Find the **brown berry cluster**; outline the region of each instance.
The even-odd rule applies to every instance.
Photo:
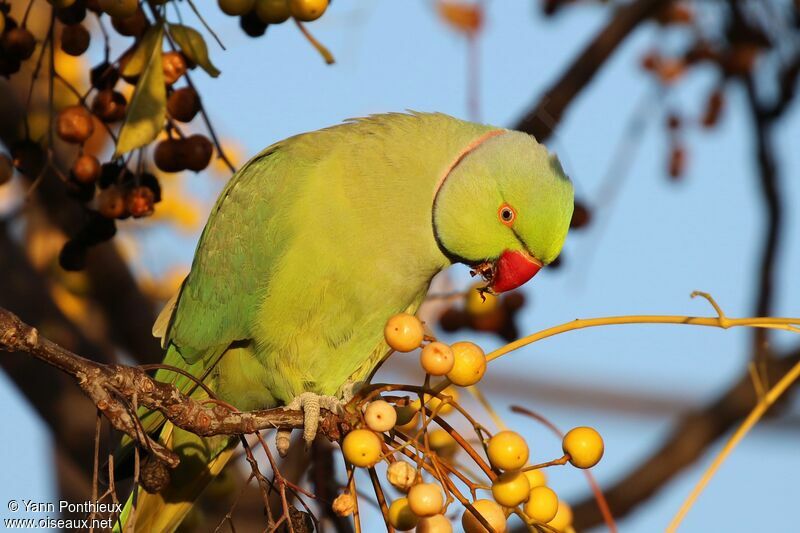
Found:
[[[164,87],[159,101],[147,103],[161,105],[162,112],[145,117],[154,125],[152,139],[161,131],[166,133],[166,139],[159,142],[151,152],[154,165],[164,172],[201,171],[208,167],[216,149],[207,135],[183,133],[181,124],[191,122],[202,110],[201,99],[188,77],[188,71],[200,65],[214,77],[217,73],[208,57],[206,46],[199,32],[191,28],[169,22],[164,5],[170,0],[49,0],[54,18],[46,34],[37,37],[26,27],[27,15],[19,22],[10,16],[10,4],[0,2],[0,74],[8,78],[19,72],[23,62],[32,61],[57,49],[70,56],[84,56],[92,43],[90,27],[103,26],[104,33],[133,38],[133,43],[114,59],[106,38],[104,59],[89,70],[90,87],[88,91],[76,89],[62,76],[56,84],[58,90],[66,89],[75,97],[70,105],[48,103],[57,110],[50,116],[51,134],[63,143],[56,145],[26,138],[10,144],[12,156],[0,154],[0,185],[10,181],[15,167],[31,181],[43,173],[42,161],[66,160],[70,164],[68,173],[52,167],[65,183],[68,196],[85,206],[86,221],[65,246],[61,256],[61,264],[68,269],[82,269],[88,248],[115,236],[115,220],[150,216],[161,197],[161,187],[155,175],[147,170],[147,138],[123,150],[120,145],[127,122],[142,121],[143,106],[136,101],[137,92],[147,93],[154,87],[145,80],[147,68],[159,61]],[[296,2],[291,15],[303,20],[309,19],[314,9],[324,10],[328,3]],[[30,84],[52,83],[59,69],[47,67],[41,77],[34,77]],[[103,141],[114,141],[114,156],[103,156]],[[126,97],[125,83],[134,88],[133,97]]]
[[[0,6],[0,75],[8,78],[19,71],[23,62],[29,59],[33,55],[36,45],[36,40],[34,36],[28,29],[19,26],[18,22],[9,15],[10,5],[3,2]]]

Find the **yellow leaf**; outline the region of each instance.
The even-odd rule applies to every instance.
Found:
[[[210,61],[207,45],[201,34],[191,27],[174,24],[169,25],[169,32],[172,37],[180,49],[187,58],[201,67],[212,77],[216,77],[221,73]]]
[[[446,23],[456,30],[468,34],[473,34],[479,31],[483,22],[483,9],[477,4],[451,0],[438,0],[437,5],[439,14]]]
[[[115,157],[150,143],[162,129],[166,114],[166,93],[162,63],[162,50],[163,26],[159,24],[148,30],[139,46],[147,60],[129,105],[124,124],[121,129],[115,152]],[[133,63],[133,58],[128,64]]]

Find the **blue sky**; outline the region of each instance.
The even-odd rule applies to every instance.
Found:
[[[741,89],[732,90],[720,126],[712,132],[688,131],[689,167],[681,183],[666,179],[667,142],[663,126],[664,109],[675,108],[696,117],[716,79],[712,70],[694,72],[674,90],[658,96],[654,84],[638,68],[639,55],[664,37],[651,25],[631,37],[572,106],[549,145],[558,153],[580,196],[592,202],[605,179],[614,154],[640,101],[652,96],[652,107],[634,159],[612,210],[595,213],[604,222],[569,237],[562,270],[541,273],[528,288],[533,304],[525,312],[521,330],[529,332],[578,317],[637,313],[710,314],[709,305],[687,298],[695,288],[711,292],[730,315],[742,316],[750,313],[764,221],[755,181],[749,117]],[[207,107],[224,138],[236,140],[249,155],[287,135],[331,125],[351,116],[407,109],[444,112],[466,118],[466,52],[464,40],[443,27],[429,2],[337,0],[323,19],[308,26],[337,56],[337,65],[328,68],[292,25],[269,28],[266,38],[251,40],[209,3],[204,12],[229,49],[224,53],[211,42],[212,58],[223,73],[217,80],[195,74]],[[632,326],[571,333],[509,355],[492,366],[487,390],[503,413],[509,403],[520,403],[537,410],[565,429],[575,425],[594,425],[606,438],[606,456],[595,471],[602,487],[635,465],[669,432],[680,411],[633,415],[617,413],[579,403],[568,407],[550,402],[533,387],[526,397],[503,396],[503,380],[530,378],[530,382],[640,394],[680,406],[703,405],[737,379],[747,364],[749,332],[662,326]],[[609,11],[599,6],[570,8],[554,19],[544,19],[533,2],[490,2],[486,29],[481,42],[482,120],[507,127],[546,89],[607,18]],[[726,463],[687,518],[683,531],[784,530],[793,519],[795,487],[788,473],[800,472],[800,456],[791,442],[794,430],[768,422],[754,431]],[[53,499],[48,434],[8,384],[0,377],[0,425],[7,437],[0,440],[5,472],[15,482],[0,485],[0,500],[23,498]],[[621,524],[622,531],[647,532],[663,529],[712,455],[683,474]],[[791,271],[800,261],[797,214],[787,212],[786,245],[780,258],[776,315],[800,316],[800,283]],[[190,262],[196,237],[160,232],[146,247],[155,257],[147,263],[158,270]],[[795,104],[775,132],[781,170],[788,179],[800,170],[800,112]],[[559,442],[523,418],[508,414],[507,421],[531,439],[534,459],[549,460],[559,453]],[[581,473],[565,468],[551,474],[552,485],[567,501],[581,499],[587,492]],[[219,179],[202,175],[188,178],[190,192],[208,202],[223,184]],[[800,202],[798,180],[783,179],[785,204]],[[499,345],[495,339],[477,337],[487,350]],[[464,270],[456,270],[456,279],[465,279]]]

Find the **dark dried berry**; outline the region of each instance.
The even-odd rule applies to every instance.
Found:
[[[0,54],[0,75],[1,75],[7,78],[16,73],[20,71],[21,65],[20,60],[13,58],[3,54]]]
[[[102,190],[112,185],[121,184],[131,178],[132,178],[132,173],[125,167],[118,163],[111,162],[102,164],[98,185]]]
[[[468,315],[462,310],[454,307],[450,307],[440,316],[439,323],[442,329],[447,332],[454,332],[466,326],[469,321]]]
[[[108,123],[122,120],[125,116],[127,103],[123,93],[109,89],[105,89],[97,93],[92,103],[92,111],[101,120]]]
[[[167,102],[167,109],[171,117],[182,122],[188,122],[192,120],[198,112],[200,108],[200,101],[199,96],[195,90],[190,87],[174,90],[170,95]]]
[[[65,185],[67,194],[78,201],[84,203],[91,201],[93,199],[95,192],[95,186],[91,183],[83,183],[79,182],[72,175],[69,180],[66,181]]]
[[[14,167],[20,172],[28,176],[33,176],[37,175],[42,166],[43,156],[43,151],[40,145],[30,140],[23,140],[14,143],[11,147],[11,151]]]
[[[83,21],[86,15],[86,3],[79,0],[66,7],[56,8],[56,16],[60,22],[66,25],[77,24]]]
[[[96,157],[90,154],[81,154],[72,165],[71,172],[73,178],[78,182],[84,184],[94,184],[100,176],[101,168],[100,164]]]
[[[149,188],[153,193],[154,202],[157,203],[161,201],[161,187],[159,182],[155,175],[148,172],[144,172],[139,178],[139,182],[141,186]]]
[[[94,13],[98,15],[102,13],[102,8],[100,4],[99,0],[86,0],[86,8]]]
[[[526,299],[525,295],[519,291],[513,291],[508,293],[507,293],[503,299],[502,304],[508,311],[514,312],[520,309],[525,305]]]
[[[575,201],[573,213],[570,225],[571,229],[578,229],[587,226],[591,220],[591,213],[588,207],[583,203],[579,201]]]
[[[245,14],[240,17],[240,27],[250,37],[256,38],[264,35],[268,25],[260,19],[254,10]]]
[[[198,172],[204,170],[210,162],[213,152],[213,146],[209,139],[202,135],[196,134],[183,140],[182,150],[186,168]]]
[[[77,240],[70,240],[65,243],[59,255],[59,263],[64,270],[71,271],[78,271],[85,268],[86,260],[87,248],[86,244]]]
[[[153,192],[149,187],[143,186],[139,186],[129,191],[126,197],[126,204],[128,212],[135,218],[151,216],[154,211],[155,197]]]
[[[124,36],[141,37],[145,32],[148,26],[148,23],[144,13],[140,7],[134,14],[126,17],[112,17],[111,19],[112,25],[117,32]]]
[[[0,185],[7,183],[12,178],[14,170],[13,164],[11,159],[8,155],[4,154],[0,154]]]
[[[681,119],[679,115],[675,113],[670,113],[667,118],[667,126],[669,130],[676,130],[680,129],[681,125]]]
[[[29,58],[33,53],[36,45],[34,36],[31,32],[24,28],[13,28],[5,32],[2,36],[2,46],[4,51],[10,58],[23,61]]]
[[[164,80],[167,85],[172,85],[186,73],[187,67],[186,62],[181,52],[170,52],[164,53],[162,57],[162,65],[164,76]]]
[[[102,191],[97,198],[97,207],[99,212],[105,217],[111,219],[123,217],[127,215],[127,209],[124,195],[118,187],[112,186]]]
[[[90,74],[91,83],[93,87],[101,90],[113,88],[119,78],[119,70],[115,67],[107,62],[103,62],[92,68]]]
[[[60,138],[66,142],[78,144],[85,142],[92,134],[94,130],[94,125],[91,114],[86,108],[81,105],[73,105],[65,108],[58,114],[57,121],[57,132]]]
[[[92,212],[93,216],[89,223],[85,227],[82,231],[81,235],[89,245],[93,245],[108,241],[114,237],[116,233],[116,224],[114,220],[107,218],[96,212]]]
[[[69,55],[76,56],[80,56],[88,49],[90,41],[90,35],[88,30],[81,24],[73,24],[65,27],[62,32],[61,39],[61,47],[63,51]]]
[[[159,169],[165,172],[178,172],[186,169],[182,155],[182,149],[181,140],[177,139],[167,139],[157,143],[154,153],[154,163]]]

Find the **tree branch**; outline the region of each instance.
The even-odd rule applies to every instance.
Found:
[[[586,87],[616,49],[638,25],[667,5],[673,0],[635,0],[618,8],[610,22],[588,44],[577,58],[555,83],[513,128],[531,134],[541,143],[551,135],[566,109],[578,94]]]
[[[199,402],[183,394],[174,385],[156,381],[140,368],[115,364],[102,364],[81,357],[39,335],[38,330],[26,324],[11,312],[0,307],[0,350],[27,353],[75,378],[82,390],[115,428],[127,434],[161,461],[174,468],[179,462],[178,456],[145,433],[135,416],[136,407],[141,406],[161,412],[168,420],[178,427],[201,436],[246,434],[273,428],[291,429],[303,427],[303,412],[286,410],[281,408],[246,412],[241,412],[221,402],[215,401]],[[331,440],[339,440],[342,425],[339,417],[327,411],[319,428]]]

